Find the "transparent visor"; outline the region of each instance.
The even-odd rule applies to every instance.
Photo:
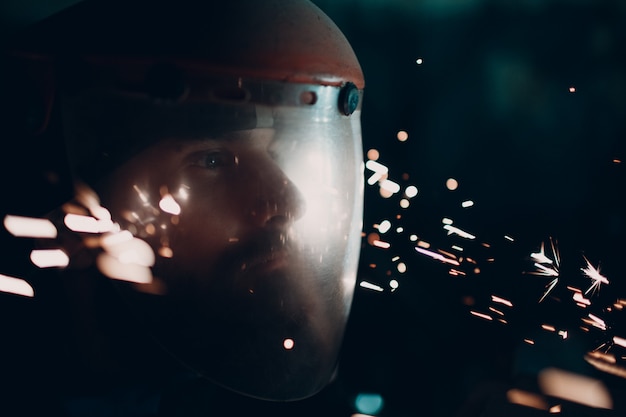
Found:
[[[97,261],[98,269],[115,283],[137,312],[139,319],[162,346],[187,367],[221,385],[238,392],[263,399],[290,400],[308,397],[323,388],[333,377],[352,299],[361,237],[363,172],[359,108],[348,116],[339,110],[342,92],[340,87],[312,86],[305,104],[212,102],[161,103],[146,99],[85,94],[65,101],[67,135],[71,162],[79,178],[97,192],[100,206],[107,210],[117,228],[102,238],[102,252]],[[141,261],[132,258],[141,251],[150,253]]]

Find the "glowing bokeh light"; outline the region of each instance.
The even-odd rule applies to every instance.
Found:
[[[381,292],[385,291],[384,290],[383,288],[378,285],[371,283],[367,281],[362,281],[359,283],[360,287],[376,291]]]
[[[104,236],[101,240],[102,247],[107,253],[116,258],[123,264],[135,264],[145,266],[154,266],[155,258],[154,252],[149,244],[143,240],[133,237],[131,233],[127,231]]]
[[[381,222],[378,227],[379,232],[384,234],[385,233],[390,230],[391,226],[392,226],[390,221],[389,220],[385,220]]]
[[[4,219],[4,225],[7,231],[9,231],[13,236],[20,237],[43,238],[57,238],[57,229],[51,221],[47,219],[35,218],[12,215],[6,215]]]
[[[130,263],[123,263],[117,258],[107,253],[101,253],[96,260],[96,264],[99,270],[106,276],[113,279],[131,282],[141,284],[147,284],[152,282],[152,274],[150,268],[142,265]]]
[[[179,204],[175,201],[174,197],[170,194],[165,194],[159,202],[159,206],[164,212],[175,215],[179,215],[181,212],[181,208]]]
[[[559,369],[553,368],[547,368],[540,372],[538,378],[539,385],[543,393],[549,396],[563,399],[580,404],[595,408],[609,409],[613,409],[613,401],[609,391],[602,381],[590,377]]]
[[[375,149],[369,149],[367,153],[367,157],[369,160],[376,161],[380,156],[379,151]]]
[[[459,185],[459,184],[457,180],[453,178],[450,178],[446,180],[446,188],[451,191],[453,191],[457,189]]]
[[[290,338],[286,338],[283,342],[283,346],[285,350],[291,350],[293,349],[295,345],[295,341],[294,340]]]
[[[393,194],[397,193],[400,191],[400,187],[397,183],[387,179],[380,181],[380,187],[392,193]]]
[[[359,393],[356,397],[354,402],[354,406],[356,410],[360,413],[370,415],[375,415],[379,414],[382,410],[384,405],[384,401],[383,397],[379,394],[373,393]]]
[[[174,254],[171,248],[166,246],[163,246],[159,248],[158,253],[161,257],[168,258],[172,258]]]
[[[403,130],[399,130],[401,131],[398,131],[396,136],[399,142],[404,142],[409,139],[408,138],[409,136],[407,132]]]
[[[418,195],[418,191],[417,187],[413,186],[408,186],[405,190],[405,196],[408,198],[412,198]]]
[[[110,232],[115,230],[115,224],[109,219],[102,219],[100,220],[91,216],[80,215],[72,213],[65,214],[64,221],[65,225],[72,231],[76,232],[93,233],[101,233]]]
[[[0,292],[10,293],[27,297],[34,298],[34,289],[29,283],[22,279],[2,274],[0,274]]]
[[[69,264],[69,257],[63,250],[59,249],[38,249],[31,251],[30,258],[33,264],[40,268],[65,267]]]

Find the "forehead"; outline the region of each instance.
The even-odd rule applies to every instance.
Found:
[[[275,135],[274,129],[268,128],[258,128],[255,129],[232,131],[201,137],[172,137],[164,139],[146,149],[142,154],[184,153],[197,150],[218,146],[222,147],[243,148],[250,148],[262,145],[265,146],[271,142]]]

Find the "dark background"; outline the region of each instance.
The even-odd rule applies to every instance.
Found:
[[[507,387],[518,386],[547,366],[555,366],[603,379],[615,392],[623,392],[624,380],[594,371],[583,359],[583,355],[618,336],[626,337],[624,313],[606,310],[618,299],[626,297],[626,278],[622,261],[626,246],[623,237],[626,226],[626,149],[626,2],[587,0],[527,0],[512,2],[489,0],[316,0],[316,4],[335,20],[355,49],[365,73],[366,86],[362,117],[364,150],[378,149],[381,162],[389,167],[389,178],[404,187],[414,184],[420,191],[408,208],[400,208],[401,192],[389,198],[380,197],[378,185],[366,185],[364,233],[371,234],[382,220],[390,220],[394,227],[380,238],[392,244],[389,249],[374,248],[364,239],[359,279],[381,286],[383,292],[357,287],[340,369],[340,380],[352,411],[359,411],[350,399],[361,393],[379,394],[385,400],[380,416],[429,416],[480,415],[463,407],[471,403],[482,410]],[[56,143],[18,142],[3,136],[1,214],[41,215],[65,200],[70,192],[62,152]],[[0,7],[2,37],[73,2],[5,0]],[[562,278],[547,299],[538,303],[550,278],[526,274],[534,269],[529,256],[551,237],[559,242]],[[436,248],[459,254],[451,245],[463,246],[462,256],[474,258],[476,265],[465,262],[458,268],[467,275],[451,276],[449,266],[416,253],[411,233]],[[586,290],[591,282],[581,275],[585,255],[611,282],[590,297],[592,304],[587,310],[574,306],[568,285]],[[2,231],[2,247],[10,247],[0,259],[0,273],[16,274],[29,263],[21,258],[20,243]],[[476,318],[469,311],[488,313],[492,294],[511,300],[513,308],[498,306],[505,314],[506,323]],[[478,238],[471,241],[447,233],[441,226],[445,216]],[[590,312],[608,321],[608,329],[581,331],[582,319]],[[10,314],[12,305],[29,302],[0,294],[3,313]],[[544,323],[569,332],[567,340],[540,328]],[[459,181],[459,189],[450,192],[444,184],[451,177]],[[514,410],[507,415],[541,415],[530,409]],[[409,134],[408,140],[400,143],[395,136],[401,129]],[[617,345],[608,350],[619,358],[626,353]],[[406,273],[396,269],[399,262],[407,264]],[[475,203],[467,209],[460,204],[468,199]],[[389,282],[394,278],[399,285],[393,292]],[[15,326],[15,320],[5,320],[5,326]]]

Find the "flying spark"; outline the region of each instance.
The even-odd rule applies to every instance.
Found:
[[[581,269],[584,275],[592,280],[592,284],[585,292],[586,295],[591,291],[592,293],[600,289],[600,284],[609,284],[608,279],[604,276],[600,274],[600,267],[595,268],[586,257],[583,256],[586,262],[587,266]]]
[[[534,267],[535,265],[536,270],[530,272],[530,274],[550,277],[555,277],[550,283],[546,285],[546,290],[538,302],[542,302],[558,283],[560,275],[559,269],[560,267],[560,256],[556,242],[550,237],[550,253],[546,255],[544,242],[541,243],[540,251],[536,253],[531,253],[531,258],[535,260]]]
[[[27,297],[34,297],[34,291],[31,285],[22,279],[1,274],[0,275],[0,291],[3,292],[10,293]]]

